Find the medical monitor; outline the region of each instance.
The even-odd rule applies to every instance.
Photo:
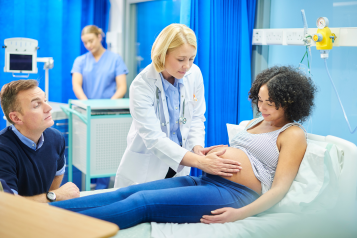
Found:
[[[32,71],[32,55],[16,54],[10,54],[9,56],[10,58],[9,62],[9,66],[10,70],[28,71]]]
[[[4,40],[5,46],[4,44],[5,52],[5,63],[4,72],[21,73],[37,73],[37,57],[38,41],[33,39],[25,38],[9,38]]]

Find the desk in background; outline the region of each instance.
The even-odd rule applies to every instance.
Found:
[[[68,117],[69,127],[68,143],[69,148],[68,157],[68,180],[72,182],[72,169],[73,165],[78,168],[81,172],[85,174],[85,190],[90,191],[90,178],[97,178],[115,176],[118,167],[127,145],[127,137],[132,121],[129,111],[129,99],[118,99],[114,100],[106,99],[99,99],[97,100],[69,100],[68,107],[61,107]]]

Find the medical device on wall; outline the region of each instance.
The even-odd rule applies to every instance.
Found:
[[[327,67],[327,59],[329,56],[329,51],[335,46],[348,46],[357,47],[357,27],[333,28],[329,28],[329,20],[325,17],[319,17],[316,22],[317,28],[312,28],[308,29],[304,10],[301,10],[304,25],[304,29],[295,28],[287,29],[253,29],[252,45],[303,45],[306,47],[306,51],[300,63],[300,66],[306,55],[307,56],[308,68],[308,73],[312,78],[311,69],[311,60],[312,62],[311,51],[311,47],[315,45],[317,50],[320,50],[321,56],[324,61],[326,70],[337,97],[350,132],[352,134],[356,132],[357,128],[352,129],[337,90]],[[308,51],[310,52],[310,56],[309,57]]]
[[[12,73],[13,77],[22,78],[28,78],[30,74],[37,74],[38,71],[37,66],[37,62],[44,62],[45,78],[45,91],[47,99],[49,94],[49,74],[48,70],[53,68],[54,61],[52,57],[44,57],[38,58],[37,55],[38,45],[38,41],[33,39],[27,38],[9,38],[4,40],[5,56],[5,61],[4,72]],[[21,74],[21,75],[17,75],[16,73]]]
[[[36,74],[38,70],[37,69],[37,57],[38,41],[33,39],[23,38],[10,38],[4,40],[5,56],[5,63],[4,72],[19,73],[28,73],[28,74],[32,73]]]
[[[357,130],[357,126],[355,129],[352,129],[349,122],[341,100],[335,85],[329,72],[327,64],[327,59],[329,55],[329,50],[333,49],[333,44],[337,38],[335,34],[331,32],[330,28],[327,26],[329,26],[329,22],[327,18],[325,17],[319,17],[316,22],[317,28],[318,26],[317,32],[314,36],[313,34],[313,39],[316,43],[316,49],[320,51],[322,60],[323,58],[324,60],[325,68],[335,92],[342,110],[346,121],[350,131],[352,134]]]
[[[337,38],[335,34],[331,32],[330,28],[328,27],[329,23],[328,19],[325,17],[322,17],[318,18],[316,23],[317,27],[318,27],[317,32],[314,36],[313,34],[313,39],[316,43],[316,49],[321,51],[321,58],[328,58],[328,51],[332,49],[333,48],[333,44]]]

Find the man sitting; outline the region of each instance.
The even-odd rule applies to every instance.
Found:
[[[60,187],[65,171],[65,140],[58,130],[50,128],[54,123],[51,116],[51,107],[47,102],[45,94],[38,86],[37,80],[17,80],[4,85],[1,91],[0,99],[3,111],[8,121],[13,124],[0,131],[0,178],[6,181],[8,185],[14,193],[35,201],[41,202],[58,201],[79,197],[79,188],[74,184],[69,182]]]

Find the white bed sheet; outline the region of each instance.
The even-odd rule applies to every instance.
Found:
[[[238,238],[242,237],[247,238],[263,237],[265,238],[272,237],[276,238],[283,237],[315,237],[357,237],[356,198],[356,191],[357,175],[356,171],[357,163],[357,150],[356,145],[336,137],[328,136],[325,137],[309,134],[309,138],[318,141],[326,141],[337,145],[344,150],[345,156],[344,164],[341,175],[339,179],[339,188],[337,192],[339,197],[336,207],[333,211],[329,210],[324,214],[312,214],[306,215],[302,214],[298,215],[293,213],[264,213],[257,216],[251,217],[231,223],[221,224],[204,224],[198,223],[194,224],[152,223],[144,223],[128,229],[122,230],[114,237],[119,238],[132,238],[136,237],[143,238],[192,238],[213,238],[222,237],[227,238],[231,237]],[[81,196],[97,193],[111,191],[115,189],[107,189],[88,192],[81,192]]]
[[[183,237],[188,238],[192,237],[196,238],[219,237],[229,238],[268,237],[272,236],[273,238],[277,230],[283,228],[281,225],[287,223],[287,221],[293,221],[297,219],[297,216],[293,214],[267,214],[263,216],[249,217],[249,218],[231,223],[219,224],[204,224],[200,223],[196,224],[169,224],[171,223],[164,224],[152,223],[152,238],[165,238],[170,237],[175,238],[179,238]]]
[[[339,196],[337,203],[333,210],[324,210],[324,213],[307,214],[281,213],[264,213],[238,221],[232,223],[220,224],[174,224],[170,223],[162,224],[152,223],[151,237],[156,238],[180,237],[189,238],[211,238],[222,237],[226,238],[231,237],[237,238],[274,237],[314,237],[357,237],[357,214],[353,211],[356,211],[356,190],[357,174],[355,171],[357,167],[357,147],[352,143],[333,136],[321,136],[309,134],[308,138],[315,141],[328,142],[334,144],[344,151],[344,164],[338,184],[338,190],[336,192]],[[244,121],[239,125],[243,127],[249,122]]]
[[[340,238],[357,237],[357,229],[355,225],[357,220],[356,214],[352,217],[347,216],[339,217],[329,211],[329,213],[304,216],[290,213],[270,213],[260,214],[259,216],[251,217],[236,222],[223,224],[192,224],[150,223],[143,223],[128,229],[120,230],[114,238],[222,238],[278,238],[282,237],[297,238],[316,238],[320,237],[329,238],[342,237]]]
[[[357,237],[356,223],[357,218],[345,217],[338,218],[330,213],[310,215],[299,215],[291,213],[266,213],[256,216],[247,218],[243,220],[231,223],[219,224],[169,224],[171,223],[164,224],[152,223],[152,230],[151,237],[154,238],[261,238],[277,238],[281,237],[298,238],[339,237]]]

